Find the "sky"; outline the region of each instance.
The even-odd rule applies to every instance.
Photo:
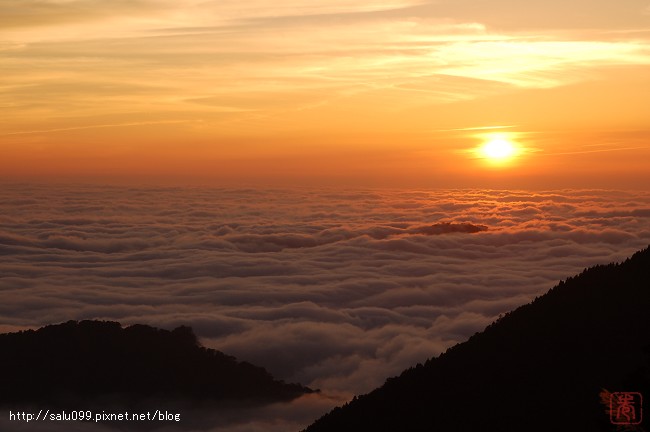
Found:
[[[208,0],[0,0],[0,176],[5,179],[44,179],[122,181],[353,185],[512,188],[588,187],[638,189],[650,182],[650,2],[646,0],[592,0],[529,2],[510,0],[347,0],[212,1]],[[517,148],[514,155],[499,164],[486,160],[476,149],[497,134]]]
[[[621,260],[650,243],[650,0],[548,0],[540,3],[515,0],[0,0],[0,332],[13,331],[76,319],[105,319],[163,327],[192,326],[203,344],[267,368],[277,378],[323,389],[323,394],[257,411],[214,419],[225,432],[299,430],[331,408],[467,338],[505,312],[526,303],[587,266]]]

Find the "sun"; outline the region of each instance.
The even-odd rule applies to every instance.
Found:
[[[504,161],[510,158],[515,155],[516,151],[514,144],[506,139],[500,138],[495,138],[488,141],[482,146],[480,150],[482,155],[486,158],[495,161]]]
[[[505,132],[491,132],[468,135],[477,143],[476,147],[470,148],[464,151],[470,153],[470,157],[478,162],[484,167],[492,169],[506,169],[513,168],[521,163],[530,151],[530,149],[522,145],[521,137],[522,133]]]
[[[516,157],[520,155],[523,150],[513,139],[513,134],[509,133],[491,133],[478,136],[482,142],[479,146],[473,149],[473,151],[476,157],[496,167],[503,167],[512,163]]]

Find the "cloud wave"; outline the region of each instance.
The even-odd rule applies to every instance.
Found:
[[[323,389],[324,393],[349,395],[373,389],[387,377],[439,353],[485,327],[499,315],[540,295],[560,280],[591,265],[619,260],[650,243],[650,195],[646,193],[576,190],[531,193],[514,191],[408,191],[284,189],[269,190],[198,188],[77,187],[7,184],[0,193],[0,288],[4,294],[0,308],[1,328],[6,331],[75,319],[110,319],[127,324],[142,323],[169,328],[190,324],[205,344],[264,367],[280,378]]]

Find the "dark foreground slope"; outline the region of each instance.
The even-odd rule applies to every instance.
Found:
[[[180,327],[170,332],[143,325],[135,325],[125,328],[116,322],[84,321],[71,321],[62,324],[46,326],[40,329],[0,335],[0,404],[48,403],[76,409],[94,402],[117,402],[121,405],[135,406],[150,399],[181,402],[210,402],[219,405],[239,403],[253,404],[293,399],[312,390],[296,384],[288,384],[275,380],[265,369],[237,360],[218,351],[201,347],[190,327]]]
[[[307,432],[384,431],[396,432],[407,431],[447,432],[460,431],[600,431],[621,430],[611,424],[608,410],[602,401],[604,389],[611,392],[642,392],[650,405],[650,249],[645,249],[622,263],[590,268],[558,285],[532,303],[516,309],[464,343],[454,346],[442,355],[386,381],[382,387],[332,411],[307,428]],[[644,413],[645,429],[650,423],[646,409]]]

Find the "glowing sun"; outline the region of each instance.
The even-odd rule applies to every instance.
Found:
[[[488,141],[480,148],[480,152],[484,158],[494,161],[504,161],[509,159],[516,154],[516,148],[512,142],[502,138],[496,138]]]

